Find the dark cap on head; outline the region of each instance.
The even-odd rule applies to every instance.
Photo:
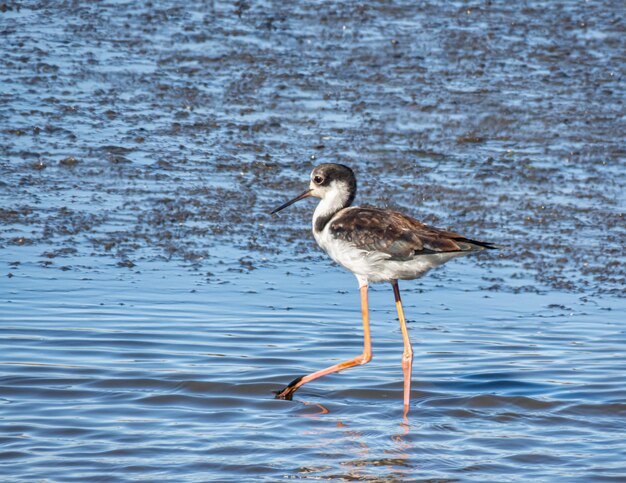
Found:
[[[357,190],[357,185],[356,178],[352,169],[347,166],[341,164],[327,163],[323,163],[314,168],[311,174],[311,180],[316,184],[320,186],[327,186],[334,182],[343,183],[346,185],[348,193],[348,199],[345,206],[350,206],[354,200]]]
[[[345,182],[350,188],[356,190],[356,179],[353,170],[345,165],[330,163],[325,163],[319,165],[314,168],[311,175],[311,179],[315,181],[315,177],[319,177],[323,180],[319,184],[324,187],[334,181]]]

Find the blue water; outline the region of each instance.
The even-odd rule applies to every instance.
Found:
[[[2,473],[22,480],[77,481],[189,481],[292,478],[484,481],[496,475],[508,482],[529,478],[577,481],[619,480],[624,473],[624,389],[619,376],[626,368],[622,355],[626,339],[623,323],[624,302],[614,299],[583,300],[571,294],[486,293],[476,286],[458,288],[478,273],[468,259],[444,270],[457,283],[444,285],[437,280],[405,284],[404,299],[415,350],[412,407],[408,420],[402,417],[401,339],[389,286],[375,287],[371,294],[374,359],[369,365],[326,378],[301,388],[292,402],[273,400],[272,393],[297,376],[354,356],[360,350],[361,340],[357,290],[353,277],[323,263],[316,271],[296,273],[299,263],[267,267],[244,274],[225,271],[210,281],[190,271],[157,264],[136,273],[79,275],[69,272],[43,276],[39,267],[24,267],[21,275],[11,278],[11,288],[2,301]]]

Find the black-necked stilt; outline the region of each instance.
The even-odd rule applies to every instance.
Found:
[[[314,238],[334,261],[346,268],[356,276],[360,288],[364,337],[364,352],[355,358],[298,378],[276,394],[277,398],[290,400],[297,389],[304,384],[326,375],[369,362],[372,358],[368,308],[368,283],[388,282],[392,284],[404,345],[402,364],[404,376],[404,411],[406,416],[409,407],[411,376],[413,354],[402,306],[398,284],[398,279],[409,280],[418,278],[429,270],[442,264],[453,258],[485,249],[498,248],[494,244],[473,240],[452,232],[431,227],[403,214],[390,210],[366,207],[351,207],[357,188],[355,175],[349,167],[338,164],[321,164],[312,170],[309,189],[271,212],[276,213],[302,199],[313,196],[321,199],[314,212],[312,223]]]

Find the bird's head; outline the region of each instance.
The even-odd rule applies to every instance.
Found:
[[[316,197],[322,199],[335,200],[344,207],[349,206],[352,202],[356,194],[356,179],[353,171],[349,167],[339,164],[326,163],[319,165],[312,170],[310,177],[309,189],[275,209],[270,214],[274,214],[302,199],[309,197]]]

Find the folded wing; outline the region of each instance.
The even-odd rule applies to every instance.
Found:
[[[408,260],[416,256],[437,253],[474,251],[489,248],[498,248],[493,244],[469,239],[456,233],[428,226],[413,218],[394,211],[364,207],[346,208],[337,214],[330,223],[329,229],[332,236],[345,241],[360,249],[370,252],[378,252],[387,255],[389,259],[400,260]]]

